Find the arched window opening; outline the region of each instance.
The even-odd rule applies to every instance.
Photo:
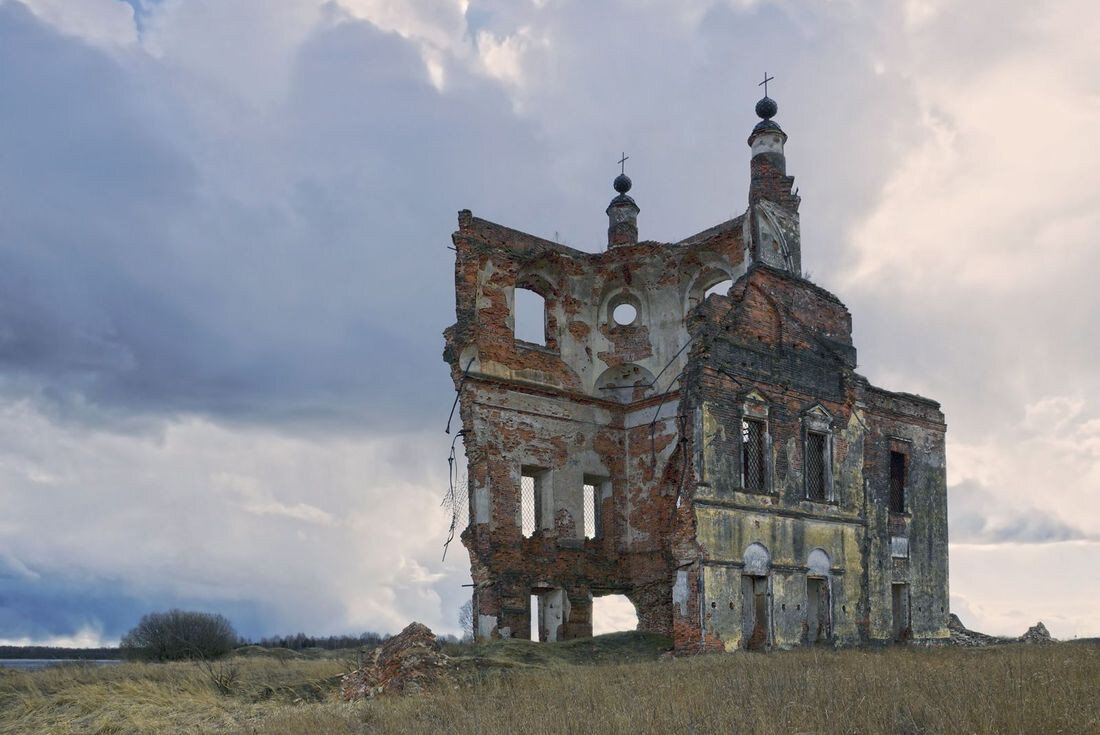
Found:
[[[544,297],[532,290],[526,288],[516,287],[514,293],[513,315],[514,319],[514,339],[543,346],[547,345],[546,328],[546,303]]]
[[[726,296],[733,284],[732,279],[725,279],[708,288],[704,293],[703,298],[704,300],[712,294],[716,294],[722,296]]]
[[[726,296],[736,281],[745,271],[745,263],[733,268],[721,258],[714,258],[697,273],[692,280],[687,291],[685,307],[690,310],[701,304],[712,294]]]
[[[613,594],[595,597],[593,601],[592,613],[593,635],[600,635],[609,633],[636,630],[638,622],[636,610],[629,598],[621,594]]]

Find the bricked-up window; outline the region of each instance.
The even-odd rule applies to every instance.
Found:
[[[586,481],[583,487],[583,507],[584,537],[590,539],[597,538],[600,534],[600,485],[594,481]]]
[[[540,483],[536,472],[525,469],[522,474],[521,481],[521,530],[524,537],[531,537],[539,527],[541,512]]]
[[[544,297],[532,290],[516,286],[514,290],[513,316],[514,320],[514,338],[521,341],[546,346],[546,306]]]
[[[764,422],[756,419],[742,419],[742,480],[744,489],[752,491],[763,491],[765,487],[765,454],[764,437],[765,429]]]
[[[807,498],[814,501],[825,502],[827,499],[826,477],[828,457],[827,452],[827,438],[825,434],[814,432],[808,432],[806,442],[806,458],[805,465]]]
[[[906,509],[906,500],[905,496],[907,468],[907,457],[903,452],[890,451],[889,506],[890,511],[894,513],[904,513]]]

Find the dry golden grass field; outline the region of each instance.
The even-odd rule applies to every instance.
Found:
[[[840,734],[995,733],[1037,735],[1100,733],[1100,646],[1070,643],[1042,646],[1011,645],[987,649],[816,650],[766,654],[709,655],[675,660],[657,659],[658,647],[638,634],[618,634],[586,643],[542,644],[517,641],[465,651],[475,662],[464,685],[413,697],[394,697],[349,704],[336,700],[339,676],[354,664],[351,659],[264,655],[238,656],[218,665],[214,673],[235,671],[236,678],[220,689],[200,664],[126,664],[104,668],[66,667],[27,672],[0,670],[0,733],[67,734],[222,733],[248,735],[339,735],[429,733],[479,734],[607,733]]]

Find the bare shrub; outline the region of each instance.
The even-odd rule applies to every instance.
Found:
[[[154,661],[199,660],[207,661],[219,658],[230,652],[238,643],[238,636],[229,620],[222,615],[174,609],[166,612],[145,614],[135,627],[122,638],[119,648],[126,659]]]

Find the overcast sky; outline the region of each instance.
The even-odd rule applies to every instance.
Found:
[[[1093,0],[908,0],[904,1],[628,0],[0,0],[0,642],[112,643],[145,612],[175,606],[222,611],[245,633],[397,631],[414,618],[441,632],[457,632],[457,609],[467,597],[468,559],[457,543],[441,563],[448,438],[442,433],[453,392],[442,357],[442,330],[453,321],[453,255],[447,248],[459,209],[591,251],[602,249],[618,153],[628,151],[642,238],[674,241],[740,213],[745,209],[752,110],[766,69],[801,196],[804,268],[852,309],[861,372],[881,386],[940,399],[947,417],[952,606],[972,628],[1015,635],[1041,618],[1057,637],[1100,635],[1100,182],[1100,11]]]

